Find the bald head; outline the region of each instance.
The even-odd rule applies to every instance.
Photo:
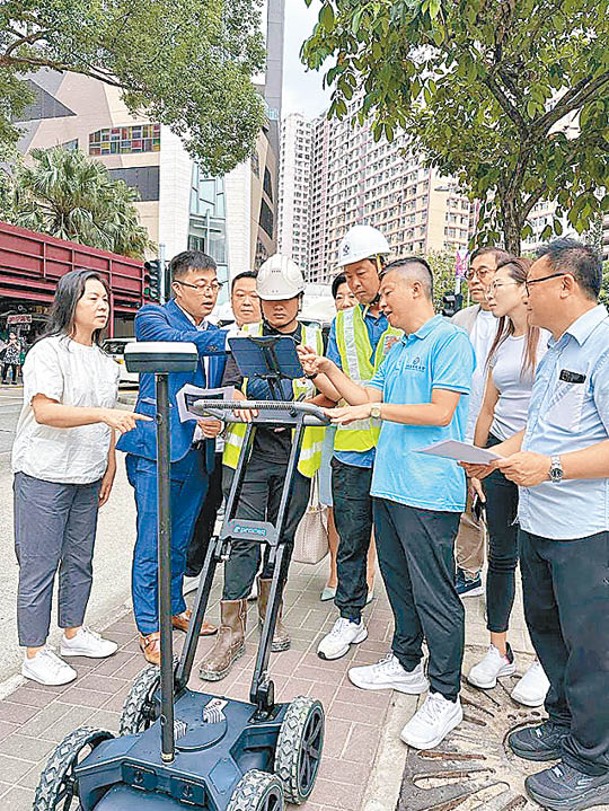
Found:
[[[417,282],[420,286],[422,292],[430,302],[433,298],[433,277],[431,269],[429,265],[425,259],[418,257],[408,257],[404,259],[397,260],[387,265],[382,274],[381,279],[388,279],[390,275],[394,278],[399,278],[400,281],[406,281],[411,284]]]

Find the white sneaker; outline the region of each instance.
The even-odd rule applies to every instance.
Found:
[[[430,693],[422,706],[401,731],[400,737],[403,742],[416,749],[431,749],[439,745],[450,731],[454,729],[463,719],[463,712],[459,698],[454,702],[447,700],[439,693]]]
[[[513,700],[525,706],[532,707],[537,707],[543,705],[550,686],[550,683],[540,662],[535,660],[522,677],[512,691],[511,696]]]
[[[77,678],[77,673],[73,668],[54,653],[53,649],[49,646],[45,646],[32,658],[25,657],[23,663],[21,672],[23,676],[44,685],[51,686],[57,686],[66,684],[71,682]]]
[[[68,639],[64,634],[61,639],[60,648],[60,652],[62,656],[80,656],[97,659],[106,658],[113,655],[118,650],[118,645],[114,642],[102,638],[101,635],[91,630],[83,625],[72,639]]]
[[[394,689],[410,695],[420,695],[429,689],[429,683],[424,674],[423,667],[420,662],[411,672],[405,670],[393,653],[389,653],[386,657],[375,664],[352,668],[348,672],[348,677],[354,685],[362,689],[374,690],[381,689]]]
[[[340,658],[347,653],[351,644],[356,644],[360,643],[366,639],[368,635],[367,630],[362,619],[357,623],[351,621],[345,618],[339,617],[336,621],[332,629],[319,643],[317,653],[320,658],[326,660],[332,660]]]
[[[515,659],[510,662],[507,656],[503,656],[495,646],[491,644],[486,655],[482,661],[472,667],[467,676],[467,681],[471,684],[479,688],[486,689],[491,689],[495,687],[497,683],[497,678],[511,675],[515,673],[516,669]]]

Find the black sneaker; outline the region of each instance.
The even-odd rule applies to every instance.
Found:
[[[543,761],[559,759],[562,757],[562,741],[569,732],[568,727],[560,726],[549,720],[537,726],[528,726],[512,732],[508,737],[508,744],[513,753],[522,758],[535,761]]]
[[[527,777],[525,781],[525,787],[530,797],[543,807],[555,811],[580,811],[596,806],[603,805],[609,802],[609,772],[599,776],[593,776],[582,773],[566,763],[562,762],[538,773]]]
[[[461,598],[470,597],[476,597],[481,595],[485,592],[480,573],[479,572],[475,578],[468,577],[464,571],[458,567],[455,580],[455,586],[458,594]]]

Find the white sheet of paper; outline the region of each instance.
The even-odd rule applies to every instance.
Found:
[[[466,443],[453,440],[445,440],[417,450],[417,452],[451,459],[471,464],[480,464],[485,465],[497,459],[504,458],[499,454],[495,453],[492,449],[486,449],[477,447]]]
[[[194,420],[217,419],[214,417],[201,417],[188,410],[186,402],[186,395],[193,395],[200,399],[232,400],[234,393],[234,387],[228,387],[212,389],[206,389],[190,384],[185,384],[177,393],[176,397],[178,408],[179,417],[181,422]]]

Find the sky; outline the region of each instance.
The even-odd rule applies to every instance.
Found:
[[[299,54],[302,43],[311,32],[316,21],[320,4],[319,0],[313,0],[311,7],[307,7],[304,0],[285,0],[285,27],[283,105],[282,116],[295,112],[301,112],[307,117],[314,117],[321,113],[329,104],[330,93],[322,89],[322,73],[307,71],[300,61]]]

